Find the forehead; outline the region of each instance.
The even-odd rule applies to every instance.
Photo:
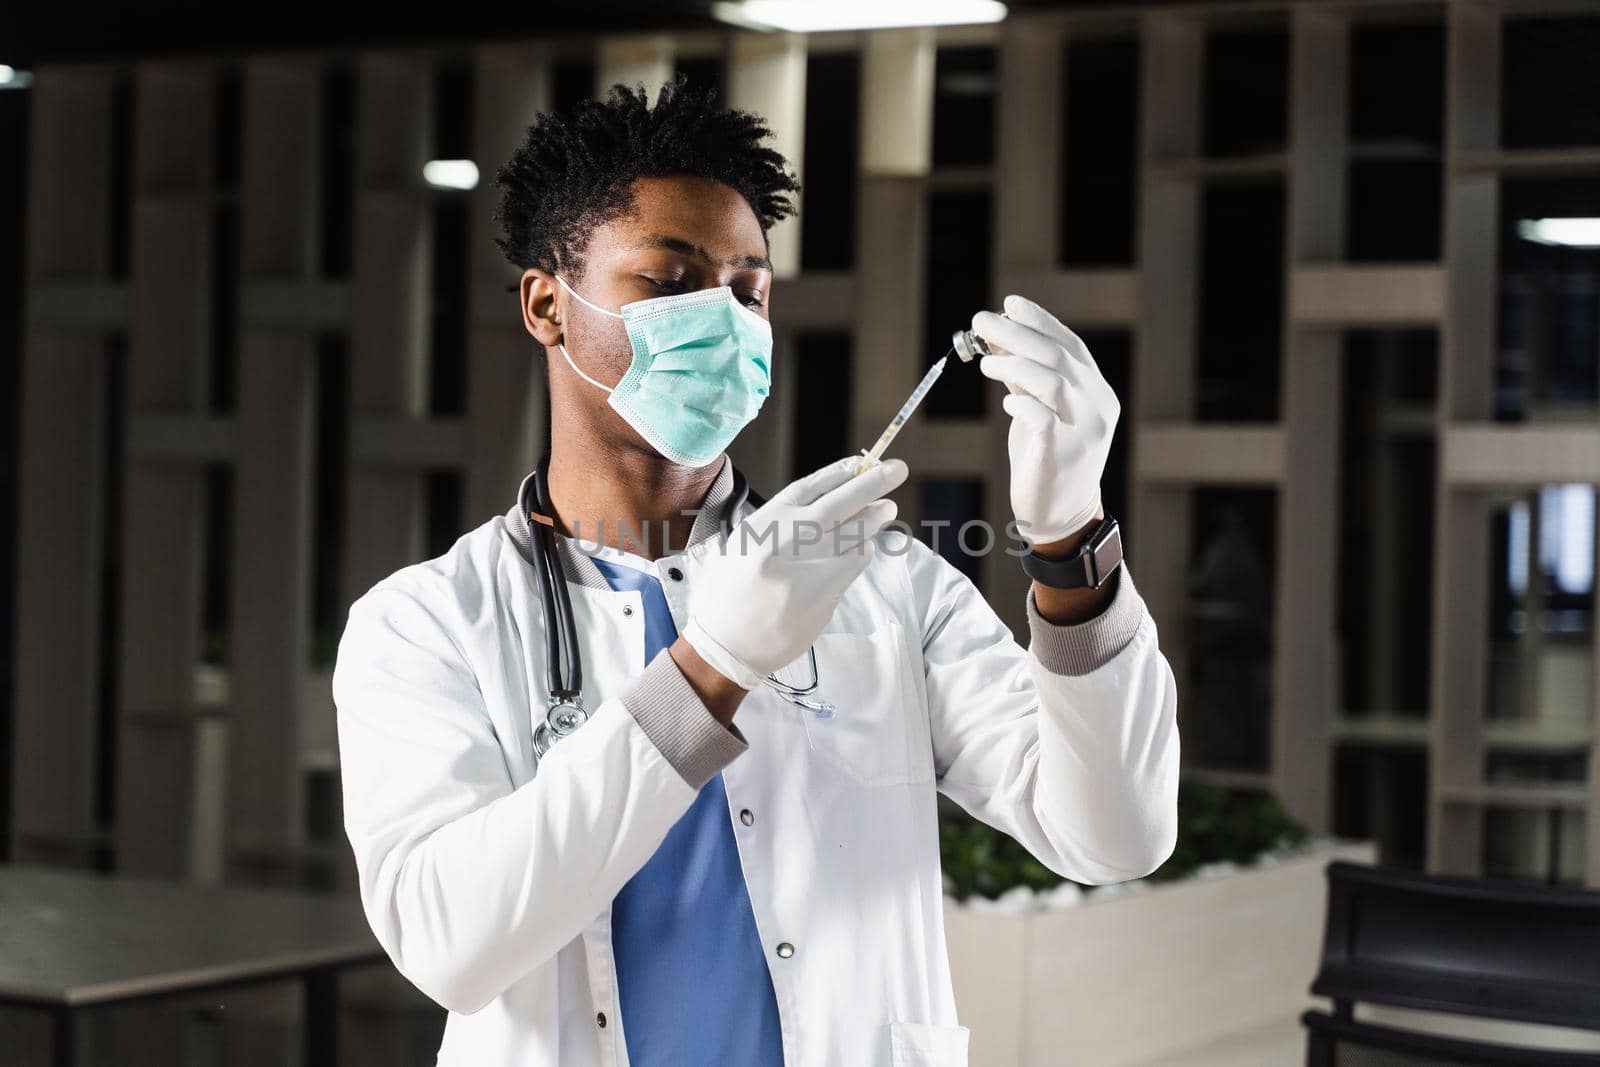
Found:
[[[754,210],[740,194],[727,184],[706,178],[679,176],[660,178],[641,178],[633,181],[633,211],[595,230],[589,252],[619,251],[634,247],[646,237],[667,236],[701,247],[716,260],[733,265],[752,260],[766,260],[767,241]]]

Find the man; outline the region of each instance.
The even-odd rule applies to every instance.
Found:
[[[1097,585],[1069,580],[1088,537],[1104,520],[1098,485],[1119,405],[1080,340],[1030,301],[1009,297],[1006,317],[981,311],[972,327],[998,349],[980,368],[1009,387],[1013,511],[1036,549],[1026,652],[965,577],[918,541],[888,530],[906,464],[846,459],[799,479],[759,506],[741,502],[725,447],[759,409],[771,377],[769,227],[792,211],[793,183],[759,119],[675,86],[649,99],[626,89],[536,122],[499,177],[503,251],[521,269],[521,320],[547,358],[552,431],[547,473],[535,468],[511,510],[469,531],[445,555],[395,571],[352,605],[334,675],[347,826],[370,924],[400,972],[450,1012],[438,1063],[476,1067],[614,1064],[964,1065],[968,1033],[957,1021],[944,942],[936,792],[1016,838],[1053,871],[1092,884],[1145,876],[1172,852],[1178,752],[1174,679],[1124,564]],[[571,602],[581,683],[546,653],[562,614],[542,589],[535,544],[546,522]],[[551,701],[581,700],[589,720],[570,734],[548,729]]]

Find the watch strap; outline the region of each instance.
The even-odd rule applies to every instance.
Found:
[[[1072,556],[1061,559],[1049,559],[1031,550],[1021,557],[1022,568],[1030,578],[1052,588],[1096,588],[1103,584],[1122,561],[1122,550],[1119,524],[1113,516],[1107,515]]]

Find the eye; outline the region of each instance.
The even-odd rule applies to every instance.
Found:
[[[750,292],[746,293],[737,294],[737,297],[744,306],[752,308],[758,308],[763,306],[762,296],[760,292]]]
[[[646,280],[664,293],[677,293],[683,291],[685,283],[683,279],[678,277],[660,278],[647,275],[642,275]]]

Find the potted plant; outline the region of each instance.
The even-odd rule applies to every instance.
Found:
[[[1304,1057],[1298,1022],[1320,954],[1325,888],[1322,871],[1332,857],[1373,862],[1372,845],[1312,840],[1270,793],[1185,781],[1179,789],[1179,836],[1173,856],[1148,878],[1112,886],[1080,887],[1047,870],[1016,842],[949,805],[941,817],[941,846],[946,888],[946,929],[960,1021],[971,1029],[971,1062],[977,1067],[1019,1067],[1030,1064],[1277,1063]]]

